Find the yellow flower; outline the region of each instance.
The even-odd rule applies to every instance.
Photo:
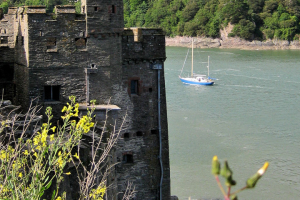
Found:
[[[79,159],[79,157],[76,152],[73,156],[78,159]]]
[[[56,128],[56,126],[54,126],[50,129],[54,132],[55,132]]]
[[[0,153],[0,158],[1,160],[5,160],[7,157],[7,155],[5,151],[3,150],[1,150]]]
[[[23,154],[27,156],[29,154],[27,150],[25,150]]]
[[[61,112],[66,112],[67,111],[67,107],[65,106],[64,106]]]
[[[55,199],[57,200],[61,200],[63,199],[59,196]]]
[[[33,138],[33,141],[34,145],[38,145],[39,143],[39,136],[41,135],[37,135],[37,136]]]
[[[63,161],[62,157],[59,157],[57,161],[57,165],[61,168],[63,168]]]
[[[21,172],[20,172],[18,176],[18,177],[22,178],[23,176]]]
[[[38,156],[36,152],[33,154],[37,159]]]
[[[68,172],[66,173],[64,174],[66,175],[70,175],[72,173]]]
[[[266,161],[262,168],[259,169],[257,173],[261,175],[263,175],[267,169],[269,165],[268,161],[267,163]]]
[[[50,135],[50,141],[53,141],[54,139],[54,134]]]
[[[266,171],[269,165],[268,161],[267,163],[266,161],[265,163],[262,168],[261,168],[251,177],[247,180],[246,184],[247,188],[254,188],[256,184],[258,181]]]

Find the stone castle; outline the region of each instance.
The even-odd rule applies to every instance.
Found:
[[[104,113],[109,109],[109,117],[118,121],[122,120],[126,112],[127,117],[119,139],[114,151],[113,162],[118,163],[108,181],[115,186],[114,194],[108,199],[120,199],[125,190],[127,181],[131,181],[134,185],[137,192],[135,199],[141,200],[148,199],[170,199],[170,177],[167,114],[165,89],[164,68],[164,62],[166,58],[165,47],[165,37],[161,29],[130,28],[124,29],[123,10],[123,0],[81,0],[81,14],[76,14],[74,6],[56,6],[55,13],[46,13],[46,6],[28,6],[9,9],[6,15],[0,9],[0,89],[4,88],[3,98],[10,100],[16,105],[21,105],[25,112],[31,101],[37,98],[44,108],[51,105],[55,116],[60,116],[62,107],[67,103],[69,95],[74,95],[80,104],[80,109],[85,110],[89,105],[89,100],[95,99],[97,103],[96,112],[96,120],[102,121]],[[67,199],[76,199],[73,195],[76,189],[69,187]]]

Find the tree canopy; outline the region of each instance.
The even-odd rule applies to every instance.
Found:
[[[230,23],[235,26],[229,36],[238,36],[242,38],[250,40],[255,39],[262,40],[275,38],[285,40],[299,40],[300,34],[299,20],[300,14],[300,0],[211,0],[124,0],[124,18],[126,27],[139,26],[145,27],[162,28],[168,36],[203,36],[216,38],[220,36],[219,30]]]

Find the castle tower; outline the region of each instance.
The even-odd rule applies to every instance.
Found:
[[[111,108],[112,117],[117,120],[117,128],[127,112],[127,116],[121,135],[110,159],[117,164],[112,170],[108,181],[113,187],[108,193],[108,200],[116,200],[121,199],[129,180],[136,188],[137,193],[136,199],[142,200],[169,199],[170,195],[170,179],[168,133],[164,72],[164,62],[166,58],[165,47],[165,37],[162,30],[140,28],[124,29],[123,12],[123,0],[81,0],[81,14],[75,14],[75,6],[56,6],[55,14],[46,14],[45,6],[30,6],[11,9],[10,15],[5,17],[14,27],[4,39],[8,38],[7,43],[13,44],[9,51],[12,56],[8,62],[13,63],[14,69],[13,75],[16,86],[14,98],[16,104],[21,104],[25,110],[32,99],[38,98],[40,105],[53,107],[53,116],[60,116],[62,108],[68,100],[69,95],[76,96],[77,101],[87,106],[90,100],[95,99],[98,104],[114,104]],[[65,187],[70,199],[75,199],[76,187]],[[0,52],[9,52],[1,47]],[[100,109],[96,112],[106,112]],[[5,65],[0,62],[0,67]],[[8,44],[3,45],[6,49]]]
[[[110,103],[115,103],[113,96],[120,91],[111,88],[112,85],[120,85],[121,75],[122,70],[121,65],[122,61],[121,42],[121,35],[123,31],[124,24],[123,19],[123,2],[119,0],[106,1],[104,0],[81,0],[81,11],[86,17],[86,26],[87,48],[88,55],[87,59],[90,66],[93,66],[98,69],[98,73],[92,74],[89,78],[90,82],[89,89],[89,99],[97,99],[101,98],[103,99],[101,103],[107,103],[108,98],[112,98]],[[103,89],[105,88],[110,88],[107,90]]]

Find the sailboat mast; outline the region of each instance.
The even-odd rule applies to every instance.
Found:
[[[191,73],[191,77],[193,77],[193,48],[194,50],[193,43],[193,37],[192,40],[192,60]]]
[[[207,65],[208,71],[208,78],[209,76],[209,60],[210,56],[208,56],[208,67]]]

